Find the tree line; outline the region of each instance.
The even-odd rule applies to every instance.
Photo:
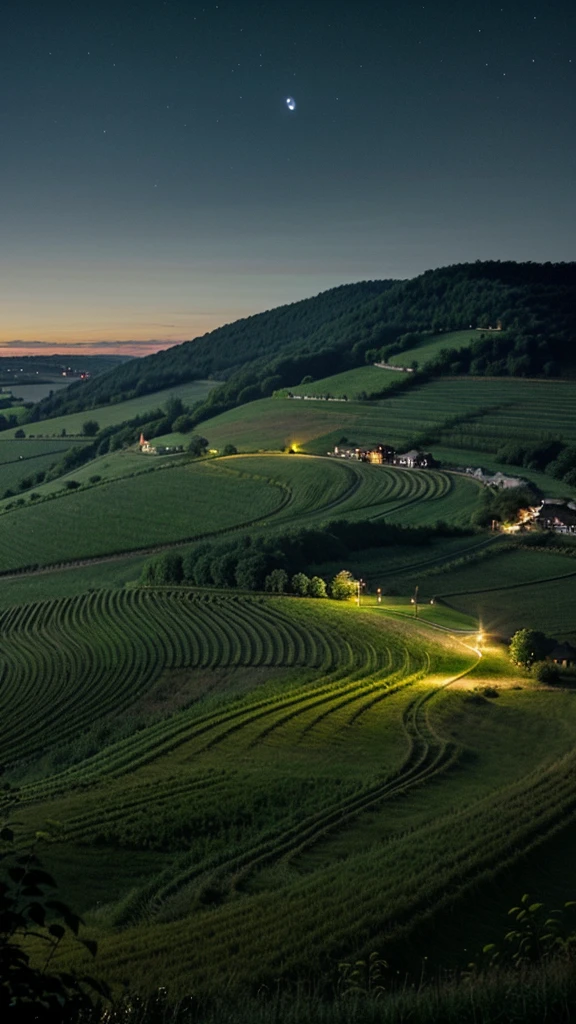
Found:
[[[434,537],[466,533],[461,529],[438,524],[434,527],[405,527],[367,520],[352,523],[345,520],[333,520],[317,528],[296,529],[268,536],[246,535],[225,541],[205,541],[184,552],[168,551],[144,564],[140,582],[144,585],[181,585],[207,587],[234,588],[318,597],[326,596],[326,580],[318,576],[309,576],[310,567],[338,560],[344,560],[354,552],[400,544],[427,545]],[[335,584],[332,580],[332,597]]]

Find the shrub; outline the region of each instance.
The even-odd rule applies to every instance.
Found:
[[[536,680],[543,684],[554,684],[559,682],[560,678],[560,672],[558,666],[552,662],[542,661],[538,661],[532,667],[532,672]]]

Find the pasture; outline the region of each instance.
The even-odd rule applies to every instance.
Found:
[[[215,449],[232,442],[240,451],[283,450],[291,446],[315,454],[325,454],[340,442],[364,447],[386,442],[400,451],[412,446],[430,449],[451,466],[480,466],[521,476],[536,483],[546,495],[570,495],[574,489],[540,472],[500,463],[495,458],[497,448],[510,441],[536,442],[554,437],[571,444],[576,443],[576,383],[571,381],[500,378],[454,378],[446,377],[373,402],[335,402],[282,399],[264,399],[229,411],[205,422],[201,428]],[[169,435],[167,442],[182,443],[185,439],[180,435]],[[377,373],[386,372],[367,367]]]
[[[447,916],[454,929],[460,905],[521,859],[526,878],[531,857],[572,815],[576,704],[571,693],[532,689],[490,645],[479,655],[473,639],[436,630],[425,623],[395,617],[382,608],[283,598],[255,598],[135,589],[106,591],[8,609],[1,616],[3,675],[0,710],[4,724],[0,757],[20,787],[19,817],[22,843],[38,829],[54,832],[42,858],[60,881],[62,895],[84,913],[89,933],[99,939],[98,972],[113,983],[146,991],[160,984],[177,994],[215,995],[224,988],[234,997],[273,980],[320,975],[327,960],[385,949],[387,957],[455,954],[442,923]],[[481,694],[487,678],[506,682],[496,699]],[[442,940],[422,948],[421,937],[435,927]],[[80,962],[65,949],[59,963]],[[573,878],[572,864],[564,864],[566,886]],[[503,904],[482,927],[492,926]]]
[[[0,497],[8,489],[18,492],[21,481],[26,480],[32,482],[37,473],[45,472],[54,464],[61,460],[66,451],[70,449],[76,442],[69,440],[55,440],[2,439],[0,434]]]
[[[296,395],[320,396],[329,395],[335,397],[345,397],[349,399],[357,399],[361,392],[369,393],[384,390],[391,384],[397,383],[401,377],[399,373],[374,366],[368,365],[359,367],[317,380],[310,383],[291,386],[289,390]]]
[[[481,621],[488,631],[501,636],[509,636],[518,629],[528,626],[538,629],[558,639],[576,642],[576,620],[574,612],[574,595],[576,583],[576,559],[553,551],[540,551],[527,548],[497,553],[486,561],[451,567],[437,575],[420,575],[421,594],[425,597],[436,596],[451,607],[474,616]]]
[[[64,430],[66,435],[78,436],[82,435],[84,422],[88,420],[96,420],[101,428],[121,423],[134,417],[147,413],[164,406],[167,400],[173,397],[181,399],[185,405],[191,406],[197,402],[204,400],[208,393],[215,385],[215,381],[193,381],[139,397],[97,408],[24,425],[27,436],[34,439],[53,437],[61,437]],[[7,436],[14,433],[12,429],[3,433]]]
[[[393,365],[410,367],[414,359],[418,364],[419,368],[425,367],[427,363],[434,359],[444,349],[456,349],[467,348],[484,333],[472,329],[442,333],[424,338],[417,346],[392,356],[388,361]]]

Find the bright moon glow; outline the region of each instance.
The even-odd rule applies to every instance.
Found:
[[[294,111],[296,108],[296,104],[295,100],[291,97],[286,98],[286,104],[288,108],[290,111]]]

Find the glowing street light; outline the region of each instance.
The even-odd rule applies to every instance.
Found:
[[[377,600],[378,604],[381,604],[382,595],[382,591],[380,587],[378,588],[377,589]]]

